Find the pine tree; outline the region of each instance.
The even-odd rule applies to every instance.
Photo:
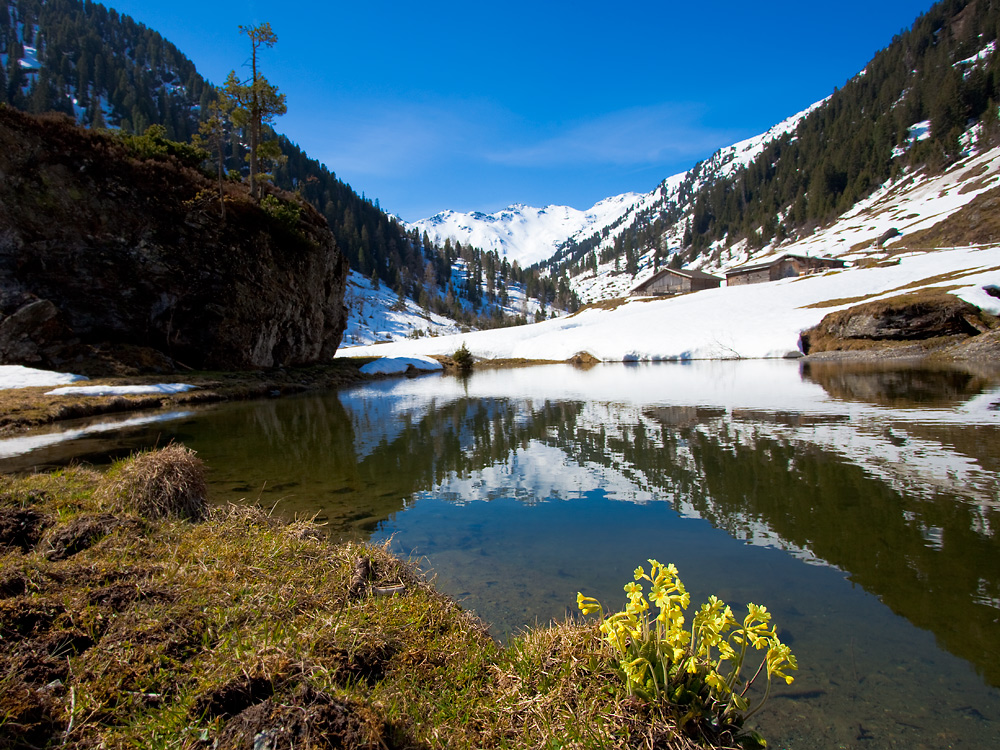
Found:
[[[256,26],[239,26],[240,33],[247,35],[251,42],[251,77],[243,82],[236,75],[235,71],[231,71],[224,85],[226,95],[234,102],[233,119],[237,125],[248,129],[250,151],[248,157],[250,168],[250,191],[253,196],[260,198],[260,162],[262,158],[280,158],[280,148],[275,141],[262,142],[263,127],[287,111],[285,94],[278,94],[278,89],[269,82],[258,69],[258,56],[262,47],[271,48],[277,41],[277,36],[272,30],[270,24],[266,22]]]
[[[229,139],[231,124],[232,101],[226,97],[220,96],[213,102],[210,117],[199,125],[199,131],[193,140],[195,145],[205,149],[214,156],[217,166],[217,176],[221,218],[225,223],[226,211],[224,196],[224,188],[226,148]]]

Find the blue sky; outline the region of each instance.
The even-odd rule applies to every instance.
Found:
[[[411,222],[445,209],[496,211],[516,201],[537,206],[561,204],[583,209],[612,194],[650,191],[665,177],[686,170],[718,148],[759,133],[826,96],[864,67],[874,54],[933,4],[930,0],[841,0],[835,3],[773,2],[548,2],[343,2],[194,0],[121,0],[107,4],[160,32],[194,61],[202,75],[217,85],[249,58],[249,44],[236,27],[268,21],[278,36],[277,46],[263,53],[264,74],[287,96],[288,114],[278,120],[277,129],[385,209]]]

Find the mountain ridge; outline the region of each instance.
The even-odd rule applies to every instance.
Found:
[[[428,233],[432,241],[442,243],[447,239],[471,244],[486,250],[494,250],[525,267],[536,265],[544,266],[558,261],[560,256],[590,238],[597,237],[605,241],[599,246],[604,246],[615,237],[612,227],[676,196],[687,181],[696,187],[708,180],[728,177],[737,169],[752,161],[770,141],[795,129],[804,117],[826,102],[826,98],[783,120],[763,133],[721,148],[688,170],[667,177],[648,193],[628,192],[604,198],[585,210],[554,204],[541,207],[516,202],[496,212],[473,211],[463,212],[447,209],[424,219],[406,223],[406,227]],[[528,233],[539,225],[538,217],[565,212],[566,218],[545,223],[540,232]]]
[[[760,135],[725,147],[687,171],[667,178],[603,227],[587,227],[568,237],[541,267],[545,273],[570,274],[570,285],[584,302],[619,296],[667,264],[717,271],[779,252],[843,253],[844,238],[831,238],[830,228],[838,226],[840,217],[860,216],[876,195],[890,200],[911,188],[913,182],[932,181],[1000,144],[1000,55],[995,54],[1000,29],[1000,6],[978,0],[941,0],[898,35],[840,89]],[[958,172],[951,176],[960,181],[948,214],[960,208],[962,191],[977,190]],[[906,245],[906,239],[893,241],[896,248]]]
[[[496,212],[488,213],[482,211],[460,212],[452,210],[441,211],[430,217],[406,224],[408,228],[424,232],[435,242],[442,243],[447,239],[473,245],[487,251],[496,250],[500,255],[526,268],[549,259],[567,238],[595,227],[599,229],[627,212],[633,203],[643,197],[638,193],[624,193],[605,198],[586,209],[581,210],[568,206],[553,204],[542,207],[536,207],[521,203],[514,203]]]

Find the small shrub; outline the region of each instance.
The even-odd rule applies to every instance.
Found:
[[[198,520],[204,517],[207,509],[206,497],[207,489],[203,464],[190,449],[178,444],[172,444],[163,449],[140,452],[113,466],[97,491],[97,496],[104,506],[116,512],[132,512],[151,518],[177,517]]]
[[[470,370],[473,365],[473,356],[463,341],[462,346],[452,354],[452,360],[458,368],[462,370]]]
[[[209,158],[208,152],[189,144],[173,141],[166,138],[166,128],[161,125],[151,125],[141,136],[124,132],[118,132],[117,137],[133,155],[139,158],[164,160],[173,157],[186,166],[196,167]]]
[[[262,209],[273,218],[289,229],[296,229],[300,220],[302,211],[301,207],[291,202],[281,200],[273,195],[266,195],[261,202]]]

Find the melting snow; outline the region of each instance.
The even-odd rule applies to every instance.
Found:
[[[411,367],[418,371],[427,372],[442,370],[443,366],[435,360],[428,357],[395,357],[391,358],[382,358],[361,367],[359,371],[365,374],[399,374],[406,373]]]
[[[376,346],[341,348],[337,356],[387,356],[446,355],[465,344],[473,355],[483,358],[515,358],[564,360],[584,351],[604,361],[635,361],[799,357],[799,333],[817,324],[828,313],[856,304],[935,284],[940,274],[949,274],[948,283],[956,295],[994,314],[1000,314],[1000,300],[988,295],[982,288],[1000,282],[1000,250],[967,248],[897,256],[891,265],[871,268],[852,268],[762,284],[718,288],[665,299],[632,298],[613,309],[590,308],[572,316],[519,327],[397,342]]]
[[[72,386],[59,388],[49,391],[44,395],[57,396],[96,396],[119,395],[170,394],[185,392],[197,387],[188,384],[175,383],[171,384],[139,385],[104,386],[100,385],[77,387]]]
[[[17,388],[54,386],[89,379],[84,376],[67,373],[61,373],[15,365],[0,365],[0,390]]]

